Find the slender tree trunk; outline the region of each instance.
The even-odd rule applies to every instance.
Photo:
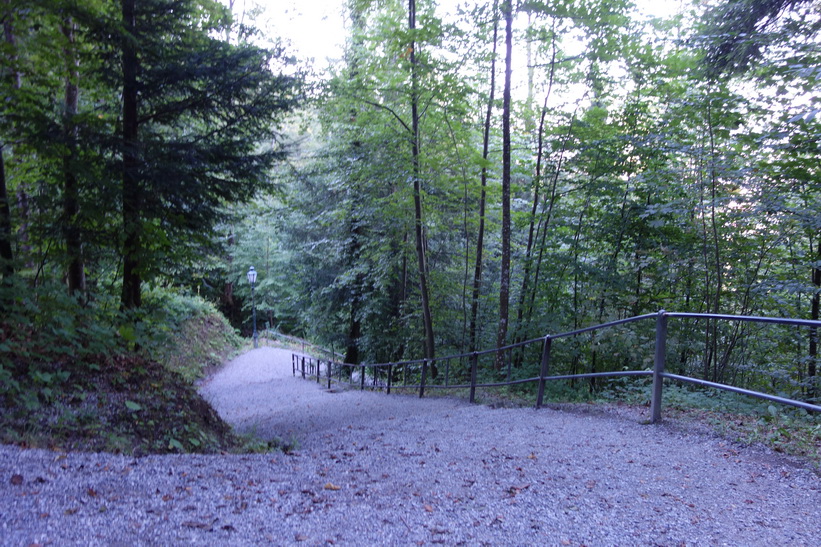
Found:
[[[122,0],[122,15],[125,32],[122,47],[123,93],[123,133],[122,152],[123,160],[122,205],[124,238],[123,247],[123,278],[121,304],[125,310],[141,307],[141,253],[142,249],[140,220],[141,192],[138,174],[139,163],[137,73],[138,67],[135,7],[135,0]]]
[[[526,317],[525,321],[529,324],[532,318],[537,290],[538,290],[545,249],[547,230],[552,218],[552,214],[557,200],[557,186],[569,140],[572,134],[573,127],[575,120],[575,111],[570,121],[566,135],[562,142],[562,147],[560,151],[555,171],[552,178],[550,196],[546,207],[543,207],[542,217],[539,226],[537,226],[537,238],[541,229],[541,235],[538,247],[539,249],[533,281],[531,287]]]
[[[505,79],[503,101],[503,163],[502,186],[502,227],[500,283],[499,323],[497,337],[497,347],[502,347],[506,344],[509,318],[511,239],[511,132],[510,128],[511,120],[511,86],[512,64],[512,31],[513,9],[511,0],[506,0],[503,5],[505,20],[505,41],[506,45],[505,66]],[[504,359],[503,351],[497,354],[495,365],[498,370],[502,368]]]
[[[415,225],[415,236],[422,309],[425,337],[425,359],[433,359],[435,354],[434,335],[431,311],[430,307],[423,230],[423,211],[422,206],[419,137],[419,110],[418,69],[415,50],[416,44],[413,35],[416,28],[416,7],[415,0],[409,0],[408,16],[409,28],[412,36],[410,46],[411,84],[412,136],[412,170],[414,197]]]
[[[537,141],[537,157],[533,188],[533,201],[531,210],[523,276],[518,305],[516,329],[517,333],[516,342],[520,341],[526,331],[524,321],[525,302],[529,287],[533,258],[533,251],[536,234],[538,206],[540,199],[540,189],[542,177],[543,145],[543,135],[547,101],[547,96],[540,117]]]
[[[483,262],[486,198],[487,174],[487,161],[489,153],[489,137],[495,91],[496,61],[498,27],[497,4],[494,3],[493,11],[494,15],[493,43],[490,76],[490,89],[485,118],[482,155],[483,161],[481,173],[481,189],[479,205],[479,221],[471,304],[471,311],[469,335],[470,339],[470,352],[476,351],[478,346],[477,331],[478,310],[483,268]]]
[[[362,273],[357,273],[354,279],[350,296],[351,304],[350,308],[349,329],[346,349],[344,361],[347,363],[359,364],[360,360],[359,342],[361,335],[361,326],[360,314],[364,281],[364,277]],[[360,244],[361,231],[359,225],[359,221],[352,216],[350,222],[351,243],[348,252],[348,257],[349,267],[356,268],[361,259]]]
[[[4,146],[0,142],[0,269],[4,279],[9,277],[14,274],[12,242],[11,231],[12,233],[11,215],[8,197],[6,182],[4,155]]]
[[[64,192],[63,201],[64,223],[63,234],[65,242],[68,262],[67,273],[68,294],[84,293],[86,288],[80,224],[79,188],[75,170],[77,139],[77,130],[74,119],[78,111],[79,95],[79,61],[74,50],[75,38],[75,26],[71,18],[67,18],[60,27],[67,41],[65,52],[67,67],[65,90],[64,132],[66,141],[66,151],[63,158]]]
[[[817,373],[818,353],[818,328],[812,327],[809,333],[809,355],[807,375],[808,375],[808,388],[807,393],[809,401],[814,401],[817,396],[816,377]],[[812,283],[815,287],[811,302],[811,320],[815,321],[819,321],[819,313],[821,306],[821,234],[819,234],[815,256],[815,265],[812,270]],[[812,238],[810,242],[812,247]]]
[[[362,330],[360,315],[364,290],[364,274],[356,273],[350,292],[350,313],[344,361],[348,363],[359,364],[361,359],[360,352],[360,341]],[[359,219],[355,210],[360,190],[358,177],[354,177],[349,190],[352,195],[350,199],[349,222],[350,244],[347,250],[347,268],[356,270],[361,257],[361,240],[362,236]],[[358,49],[362,46],[361,35],[364,29],[364,19],[361,11],[349,5],[349,14],[352,24],[352,34],[355,40],[347,54],[351,82],[359,78],[359,54]],[[360,158],[362,142],[355,138],[351,144],[351,153],[356,160]],[[353,120],[358,114],[357,108],[352,108],[350,115]]]
[[[14,274],[12,239],[12,233],[11,210],[6,178],[5,159],[5,144],[0,141],[0,263],[0,270],[5,278]],[[13,52],[15,43],[12,22],[13,15],[9,14],[3,21],[3,33],[5,43],[10,46]],[[13,89],[20,89],[20,73],[15,71],[8,74]],[[5,0],[4,5],[10,6],[10,0]]]

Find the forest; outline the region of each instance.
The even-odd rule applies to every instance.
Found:
[[[2,261],[0,379],[7,394],[33,373],[21,365],[45,356],[32,341],[43,331],[60,339],[60,354],[93,361],[102,351],[148,352],[167,306],[182,297],[209,301],[245,336],[253,329],[248,267],[255,266],[257,327],[306,338],[339,352],[348,363],[380,363],[472,352],[664,309],[670,311],[819,319],[821,276],[821,3],[805,0],[724,0],[684,2],[670,18],[644,17],[630,0],[468,0],[454,4],[429,0],[349,0],[343,4],[348,36],[341,60],[322,71],[313,69],[286,43],[253,26],[255,13],[210,0],[6,0],[0,7],[4,33],[0,53],[0,257]],[[676,323],[667,346],[669,367],[681,373],[818,402],[818,330],[701,320]],[[574,372],[637,369],[651,364],[652,326],[627,326],[605,336],[577,337],[556,350],[559,369]],[[517,361],[521,375],[538,368],[538,362]]]

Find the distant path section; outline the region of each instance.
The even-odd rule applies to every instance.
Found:
[[[743,447],[672,424],[642,425],[642,416],[625,409],[494,409],[457,400],[354,391],[329,392],[317,383],[292,377],[289,351],[261,347],[234,360],[201,387],[202,393],[238,430],[297,443],[293,454],[123,457],[106,454],[59,454],[0,445],[0,544],[59,544],[330,545],[672,545],[819,546],[821,536],[821,479],[810,470],[763,449]]]

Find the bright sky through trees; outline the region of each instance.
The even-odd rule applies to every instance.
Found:
[[[346,37],[344,9],[345,0],[258,0],[234,0],[234,10],[239,14],[244,10],[250,10],[256,5],[260,5],[265,11],[262,17],[266,22],[262,27],[270,30],[280,37],[291,42],[296,54],[301,58],[314,58],[316,68],[324,68],[327,59],[337,59],[341,57],[341,49]],[[634,0],[641,13],[657,17],[668,17],[678,12],[683,1]],[[438,5],[450,10],[458,4],[460,0],[441,0]]]

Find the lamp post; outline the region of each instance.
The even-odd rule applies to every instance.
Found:
[[[257,273],[252,265],[247,273],[247,277],[249,282],[251,286],[252,306],[253,320],[253,331],[254,349],[258,348],[258,340],[256,320],[256,316],[254,295],[254,291]]]

